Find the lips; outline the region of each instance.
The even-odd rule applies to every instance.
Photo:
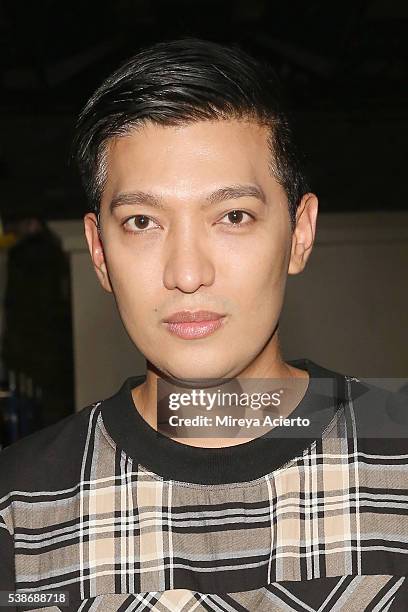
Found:
[[[166,328],[172,334],[186,340],[200,339],[210,335],[223,326],[227,318],[226,315],[210,311],[198,311],[194,312],[188,311],[184,311],[175,313],[163,321]]]
[[[226,315],[211,311],[198,311],[194,312],[185,310],[187,311],[180,311],[172,314],[170,317],[163,319],[163,322],[168,323],[187,323],[192,322],[213,321],[217,320]]]

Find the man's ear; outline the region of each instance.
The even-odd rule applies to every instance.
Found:
[[[311,193],[307,193],[302,198],[299,204],[296,214],[296,225],[292,236],[292,240],[290,260],[288,270],[288,274],[297,274],[302,272],[311,253],[314,241],[316,229],[316,224],[318,209],[318,200],[315,194]]]
[[[86,238],[95,271],[102,286],[107,292],[113,293],[109,277],[107,270],[102,242],[98,231],[98,227],[96,215],[93,213],[87,213],[84,217],[84,226]]]

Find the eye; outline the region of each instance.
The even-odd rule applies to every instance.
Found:
[[[127,233],[138,234],[142,234],[153,229],[148,227],[150,221],[154,220],[145,215],[135,215],[126,219],[122,224]],[[238,228],[242,226],[248,225],[254,221],[255,217],[251,214],[243,210],[235,209],[225,214],[223,218],[228,217],[231,223],[222,223],[220,224]],[[242,223],[242,215],[247,215],[251,220]]]
[[[251,224],[255,219],[253,215],[247,212],[242,210],[235,209],[225,214],[224,217],[228,217],[233,223],[223,223],[224,225],[241,227],[241,226]],[[251,220],[244,223],[241,221],[242,215],[248,215]]]
[[[135,234],[139,233],[143,233],[149,229],[148,226],[149,222],[153,220],[145,215],[135,215],[125,220],[122,224],[124,228],[130,228],[124,230],[128,232]]]

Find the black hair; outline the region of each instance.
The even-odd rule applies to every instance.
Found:
[[[91,97],[79,115],[73,146],[73,151],[91,207],[99,217],[100,200],[106,178],[106,144],[110,138],[127,134],[133,129],[147,122],[168,126],[178,125],[202,120],[233,119],[253,120],[269,127],[268,145],[271,152],[270,170],[272,174],[285,190],[288,200],[292,232],[295,225],[297,207],[303,194],[309,190],[287,115],[282,108],[282,90],[276,74],[269,64],[250,55],[236,44],[226,45],[192,37],[163,41],[142,49],[105,80]]]

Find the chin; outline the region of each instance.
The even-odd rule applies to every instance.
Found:
[[[214,364],[208,364],[208,366],[202,365],[195,367],[181,367],[179,368],[175,367],[173,362],[171,369],[165,371],[167,375],[176,381],[191,381],[192,383],[195,381],[199,382],[205,379],[211,379],[212,383],[210,384],[217,384],[218,380],[222,381],[225,377],[225,367],[214,367]]]

